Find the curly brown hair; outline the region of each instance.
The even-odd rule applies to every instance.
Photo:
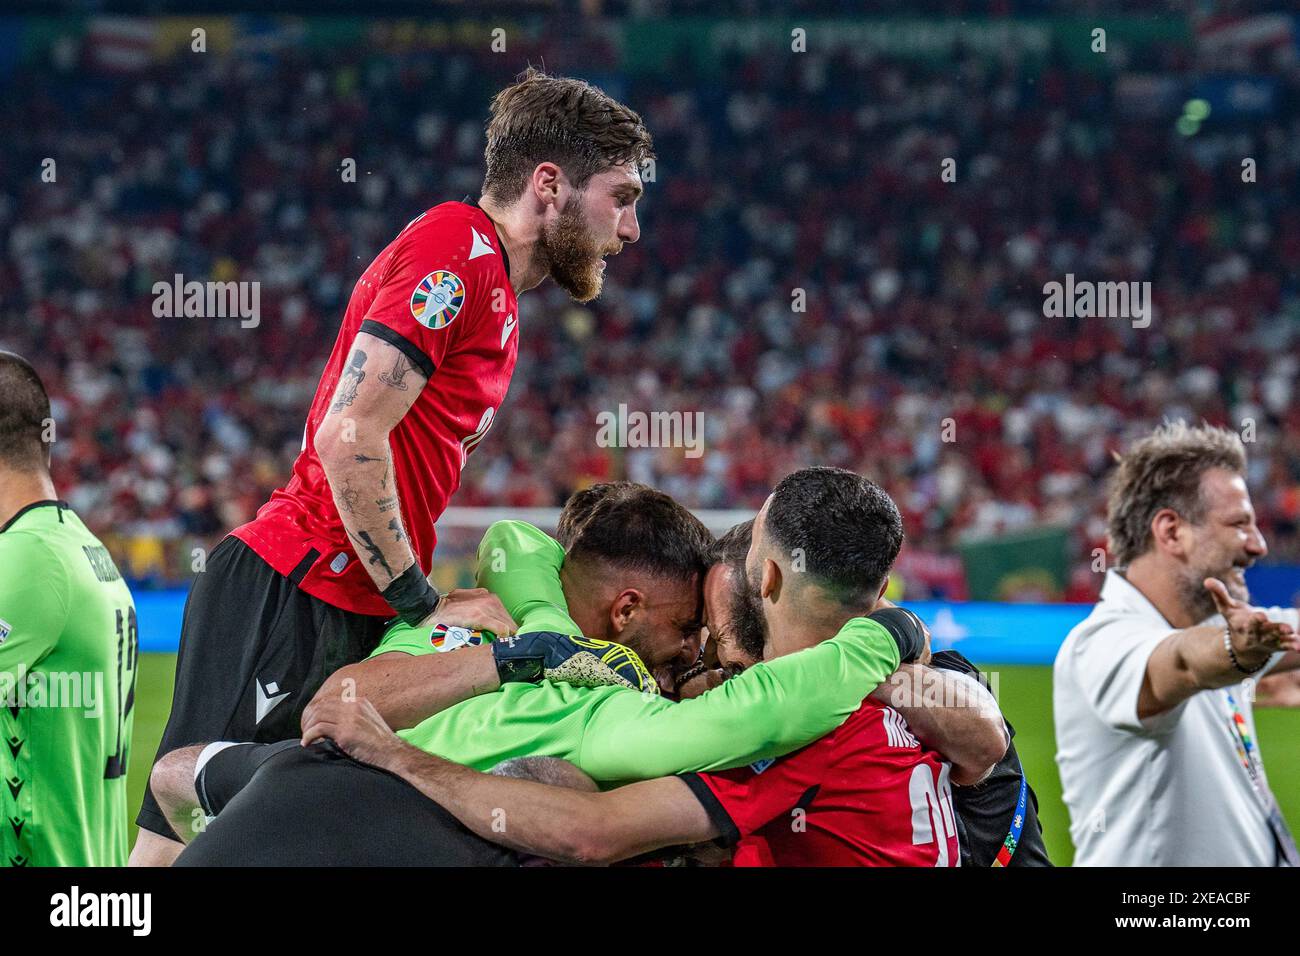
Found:
[[[640,164],[654,156],[652,139],[639,114],[608,96],[602,90],[582,80],[552,76],[530,66],[515,83],[499,91],[492,101],[487,125],[486,170],[482,193],[497,202],[509,205],[520,197],[536,164],[546,161],[558,164],[575,188],[580,188],[595,174],[630,163]]]

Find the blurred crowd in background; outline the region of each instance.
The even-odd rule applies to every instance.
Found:
[[[128,71],[87,69],[87,40],[63,39],[7,76],[0,119],[0,344],[34,361],[55,400],[54,472],[59,491],[111,545],[137,584],[184,580],[192,542],[211,542],[247,519],[290,474],[310,400],[356,278],[407,221],[438,202],[478,195],[487,102],[527,62],[592,79],[643,112],[659,151],[641,208],[643,238],[609,263],[605,295],[581,307],[549,284],[521,298],[520,359],[508,402],[468,465],[454,505],[553,506],[589,482],[625,477],[654,484],[696,508],[757,508],[784,473],[808,464],[842,465],[878,479],[906,513],[908,541],[901,569],[910,596],[965,596],[957,550],[964,542],[1049,524],[1069,528],[1072,574],[1060,598],[1088,600],[1099,583],[1092,556],[1104,543],[1105,486],[1112,452],[1166,417],[1202,418],[1246,435],[1255,507],[1275,558],[1300,562],[1300,287],[1300,73],[1294,55],[1264,48],[1247,68],[1272,76],[1280,96],[1267,115],[1211,116],[1191,131],[1149,111],[1150,91],[1206,69],[1185,44],[1155,41],[1086,70],[1067,58],[962,52],[931,61],[861,51],[728,53],[719,71],[681,55],[662,70],[620,71],[618,46],[597,30],[531,36],[508,51],[340,49],[178,58]],[[1045,318],[1043,285],[1071,274],[1093,280],[1150,280],[1155,313],[1148,329],[1121,318]],[[155,318],[152,285],[185,278],[261,282],[261,320]],[[629,410],[703,412],[704,452],[599,447],[597,413]],[[57,182],[40,181],[42,158],[57,160]],[[1255,160],[1254,182],[1243,182],[1243,156]],[[945,158],[955,158],[955,182],[940,177]],[[344,179],[344,158],[356,159],[355,183]]]

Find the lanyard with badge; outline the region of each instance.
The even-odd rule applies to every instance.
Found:
[[[1010,829],[991,866],[996,867],[1005,867],[1009,865],[1018,845],[1024,826],[1028,792],[1027,779],[1022,770],[1017,805]]]
[[[1289,866],[1300,866],[1300,853],[1274,796],[1262,776],[1262,769],[1256,748],[1243,715],[1230,690],[1224,687],[1223,691],[1229,708],[1229,720],[1234,733],[1234,741],[1239,759],[1247,773],[1253,787],[1263,804],[1268,824],[1273,835],[1283,863]]]

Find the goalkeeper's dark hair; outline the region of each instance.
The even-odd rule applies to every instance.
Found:
[[[0,350],[0,464],[18,471],[48,471],[51,450],[44,439],[45,426],[51,419],[50,399],[38,374],[28,361],[15,353]]]
[[[557,523],[556,538],[567,550],[580,528],[590,515],[592,510],[599,502],[611,497],[622,497],[638,491],[652,490],[646,485],[630,481],[623,480],[619,481],[596,483],[573,493],[565,502]]]
[[[902,519],[897,507],[887,493],[871,480],[847,470],[827,467],[815,467],[799,470],[783,479],[774,489],[763,526],[769,542],[789,559],[791,564],[845,607],[870,609],[900,550],[904,535]]]
[[[625,570],[632,570],[679,580],[704,574],[712,561],[716,545],[715,539],[704,524],[687,509],[667,494],[645,486],[637,486],[617,494],[606,495],[592,507],[569,544],[566,562],[598,561]]]

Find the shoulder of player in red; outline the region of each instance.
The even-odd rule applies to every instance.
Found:
[[[413,369],[435,385],[423,389],[389,439],[404,531],[422,569],[428,572],[436,542],[435,524],[458,486],[465,461],[492,425],[509,388],[518,350],[517,300],[509,281],[508,254],[486,212],[469,202],[447,202],[434,207],[412,220],[373,260],[354,286],[336,341],[317,388],[292,478],[260,509],[255,520],[233,531],[277,571],[292,578],[300,588],[334,606],[369,615],[391,615],[343,526],[314,446],[315,431],[332,407],[337,385],[346,378],[357,386],[367,375],[400,390],[412,388]],[[399,351],[398,357],[379,368],[356,342],[359,332],[379,338]]]
[[[683,775],[683,779],[708,812],[721,834],[720,842],[735,847],[734,865],[804,866],[809,865],[937,866],[959,865],[956,820],[951,801],[950,766],[937,754],[922,747],[898,712],[868,699],[840,727],[800,750],[778,758],[726,771]]]
[[[509,279],[509,259],[491,220],[483,210],[468,202],[447,202],[434,207],[412,220],[377,258],[358,282],[358,291],[374,287],[357,330],[372,334],[399,348],[427,379],[467,326],[498,325],[500,320],[510,321],[518,303]]]

